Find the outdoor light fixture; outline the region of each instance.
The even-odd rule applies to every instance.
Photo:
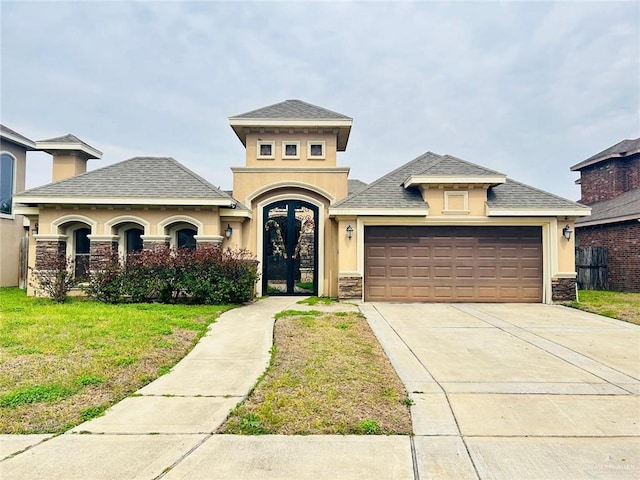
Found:
[[[34,223],[32,228],[31,231],[33,235],[37,235],[39,231],[39,225],[38,223]]]
[[[348,225],[346,228],[347,238],[350,239],[352,238],[353,233],[353,229],[351,225]]]
[[[568,224],[562,229],[562,233],[568,242],[569,241],[573,232],[573,231],[569,225]]]
[[[225,235],[226,238],[229,239],[231,237],[233,229],[232,228],[229,223],[228,225],[224,231]]]

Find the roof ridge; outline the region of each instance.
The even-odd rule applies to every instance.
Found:
[[[175,165],[183,170],[183,171],[204,184],[205,186],[210,187],[219,192],[231,198],[233,198],[225,192],[225,191],[217,187],[203,177],[188,168],[182,164],[172,157],[156,157],[159,158],[166,158],[170,161]],[[155,158],[153,157],[144,157],[147,158]]]
[[[506,178],[506,174],[483,166],[469,161],[449,154],[446,154],[442,157],[453,159],[478,168],[484,170],[500,175],[504,175]]]
[[[385,179],[395,174],[417,162],[424,159],[428,155],[433,155],[441,158],[442,156],[430,151],[427,151],[421,155],[382,176],[370,183],[364,188],[360,191],[341,200],[334,205],[339,205],[345,201],[350,200],[363,194],[369,190],[374,187]]]
[[[530,189],[535,191],[555,198],[559,200],[570,202],[580,207],[585,208],[589,208],[589,206],[583,205],[576,201],[570,200],[555,194],[532,186],[518,181],[511,178],[507,176],[506,181],[509,182],[514,183],[519,185]]]

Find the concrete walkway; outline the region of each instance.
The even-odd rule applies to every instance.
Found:
[[[626,323],[558,306],[536,305],[466,305],[366,304],[361,307],[415,403],[412,410],[417,470],[419,478],[498,479],[640,478],[640,327]]]
[[[364,304],[360,306],[416,404],[411,409],[415,436],[238,436],[213,434],[229,412],[248,393],[269,362],[274,313],[290,308],[358,310],[351,304],[307,307],[295,304],[299,298],[272,297],[223,314],[197,346],[172,371],[108,410],[106,414],[59,436],[0,436],[0,459],[14,454],[0,463],[0,479],[250,479],[479,479],[639,478],[640,467],[640,327],[560,307],[540,305],[452,305]]]
[[[0,463],[1,480],[56,479],[72,480],[131,479],[289,479],[382,478],[413,479],[410,437],[310,436],[252,436],[212,435],[233,407],[245,397],[268,365],[272,343],[274,314],[286,309],[358,310],[357,306],[347,304],[309,307],[296,304],[300,297],[269,297],[251,305],[224,313],[192,351],[167,374],[109,409],[104,416],[82,424],[63,435],[0,436],[0,458],[16,454]]]

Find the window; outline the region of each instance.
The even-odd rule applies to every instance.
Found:
[[[86,280],[89,274],[90,254],[90,241],[88,237],[92,231],[88,228],[79,228],[73,231],[74,249],[74,275],[77,280]]]
[[[0,156],[0,214],[8,215],[12,215],[12,199],[14,191],[14,178],[15,160],[13,156],[3,152]]]
[[[257,148],[257,158],[268,158],[273,159],[275,156],[275,142],[271,141],[258,141]]]
[[[126,250],[127,255],[131,253],[139,252],[143,250],[143,241],[141,237],[143,234],[143,230],[138,228],[132,228],[127,230],[125,234]]]
[[[299,159],[299,141],[283,141],[282,144],[283,153],[282,154],[285,159]]]
[[[176,231],[177,245],[178,248],[196,249],[196,239],[194,238],[197,233],[196,230],[189,228],[184,228]]]
[[[309,141],[307,146],[308,152],[308,158],[313,159],[325,159],[325,142],[315,141]]]

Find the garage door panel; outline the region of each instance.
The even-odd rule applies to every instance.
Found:
[[[524,302],[540,302],[542,298],[542,236],[540,227],[365,227],[365,300],[415,301]]]

